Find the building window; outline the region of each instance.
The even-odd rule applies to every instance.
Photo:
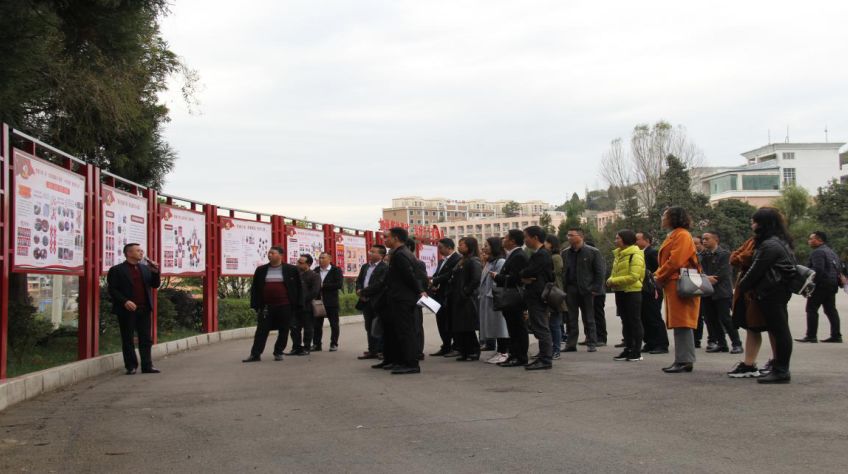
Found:
[[[742,189],[747,190],[779,190],[779,176],[775,175],[743,175],[743,183]]]
[[[783,168],[783,182],[784,186],[790,186],[796,184],[796,168]]]
[[[795,158],[795,153],[793,152],[786,152],[782,153],[782,159],[785,160],[794,160]]]
[[[731,175],[725,176],[714,179],[710,181],[710,195],[720,194],[729,191],[733,190],[733,191],[737,190],[737,175],[733,174]]]

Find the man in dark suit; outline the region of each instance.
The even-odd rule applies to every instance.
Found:
[[[663,296],[663,292],[654,285],[643,285],[643,293],[641,315],[644,331],[644,346],[641,353],[660,354],[668,353],[669,342],[666,325],[663,320],[661,311]],[[658,252],[653,246],[653,236],[647,232],[638,232],[636,244],[643,250],[647,269],[652,275],[658,268]]]
[[[539,355],[537,359],[525,367],[528,370],[543,370],[552,368],[553,345],[549,323],[549,316],[548,305],[542,298],[542,294],[548,282],[554,281],[553,266],[553,261],[549,251],[544,247],[545,231],[539,226],[529,226],[524,231],[524,239],[526,246],[534,250],[530,257],[527,265],[519,274],[524,284],[524,300],[527,307],[529,327],[538,341],[539,347]]]
[[[421,288],[428,288],[429,284],[429,278],[427,275],[426,264],[416,257],[417,245],[414,238],[409,237],[406,243],[407,247],[415,258],[414,265],[415,276],[421,282]],[[416,335],[416,339],[418,343],[419,350],[418,357],[419,360],[424,360],[424,351],[425,337],[423,323],[423,308],[416,306],[415,317]]]
[[[450,288],[449,281],[453,273],[453,269],[461,259],[460,255],[455,251],[455,242],[449,238],[443,238],[438,243],[438,252],[442,257],[433,276],[430,289],[432,296],[441,306],[436,316],[438,330],[442,343],[440,350],[430,356],[443,356],[458,355],[458,352],[452,351],[452,331],[450,325],[451,316],[448,305],[449,297],[448,293]]]
[[[596,297],[604,292],[606,268],[600,252],[597,248],[585,244],[583,230],[579,228],[573,228],[568,230],[569,247],[562,251],[563,269],[563,281],[566,288],[566,302],[568,309],[568,316],[566,324],[568,336],[564,352],[575,352],[579,336],[579,316],[582,315],[586,336],[586,342],[589,352],[596,352],[597,341],[596,326],[594,303]]]
[[[144,253],[138,243],[129,243],[122,249],[127,260],[110,268],[107,275],[108,292],[112,302],[112,312],[117,316],[121,335],[123,357],[127,375],[135,374],[139,365],[133,341],[134,332],[138,334],[138,346],[141,362],[141,373],[160,373],[159,369],[153,367],[151,355],[152,340],[151,335],[151,320],[150,316],[153,305],[152,290],[160,287],[160,272],[158,264],[144,257]]]
[[[382,315],[384,331],[384,360],[372,368],[391,369],[392,374],[405,374],[420,373],[418,356],[419,350],[416,334],[415,311],[418,299],[426,295],[420,281],[415,274],[415,258],[405,245],[408,235],[407,230],[395,226],[384,234],[387,246],[391,248],[389,264],[386,280],[387,285],[386,292],[388,310]]]
[[[313,258],[311,254],[305,253],[299,256],[296,267],[300,273],[303,304],[300,310],[296,311],[293,323],[290,330],[293,348],[289,355],[304,356],[309,355],[313,336],[314,324],[314,319],[312,301],[318,299],[320,295],[321,284],[320,277],[312,270]]]
[[[506,259],[499,273],[489,272],[497,286],[514,290],[520,287],[521,283],[520,272],[527,266],[528,257],[522,248],[524,241],[524,233],[517,229],[511,229],[502,239],[503,247],[507,255]],[[509,349],[509,357],[507,361],[496,364],[503,367],[512,367],[525,366],[528,361],[528,348],[529,344],[527,328],[523,317],[524,309],[523,299],[517,306],[503,309],[502,313],[505,319],[510,340]]]
[[[257,312],[258,321],[250,356],[242,362],[259,362],[265,347],[269,333],[274,328],[278,329],[278,334],[273,353],[275,361],[282,361],[284,352],[287,342],[290,328],[294,314],[302,308],[303,302],[301,278],[298,269],[294,266],[283,262],[283,249],[278,246],[272,246],[267,253],[269,263],[258,267],[255,271],[251,285],[250,307]]]
[[[339,331],[339,315],[340,311],[339,292],[343,286],[343,274],[340,268],[332,264],[332,259],[329,253],[324,252],[319,255],[319,266],[314,270],[320,277],[322,282],[321,291],[321,299],[324,305],[331,330],[330,346],[329,351],[333,352],[338,350]],[[322,351],[323,324],[325,318],[321,317],[315,319],[313,351]]]
[[[368,263],[362,266],[356,282],[356,293],[359,297],[356,308],[363,312],[364,321],[367,338],[367,350],[357,359],[376,359],[382,352],[382,339],[373,335],[372,331],[375,320],[378,316],[385,287],[383,283],[389,265],[382,262],[388,250],[382,245],[373,245],[368,251]]]
[[[731,307],[733,292],[732,270],[729,261],[731,252],[719,246],[719,235],[714,229],[703,233],[701,238],[703,247],[701,262],[704,274],[706,274],[715,291],[710,297],[701,297],[701,309],[704,315],[712,343],[708,345],[706,352],[728,352],[726,335],[730,338],[732,346],[730,350],[734,355],[743,353],[742,343],[738,331],[734,326],[731,319]]]

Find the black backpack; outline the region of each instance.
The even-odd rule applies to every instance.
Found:
[[[648,269],[646,264],[645,269],[645,273],[642,284],[642,288],[641,292],[646,295],[648,295],[652,298],[656,298],[656,294],[657,288],[653,273]],[[631,253],[629,260],[629,264],[632,264],[633,255]]]

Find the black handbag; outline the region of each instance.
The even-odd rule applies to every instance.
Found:
[[[493,299],[493,308],[495,311],[516,310],[523,308],[523,292],[518,288],[513,288],[495,287],[492,289]]]

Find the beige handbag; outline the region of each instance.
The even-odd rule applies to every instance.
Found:
[[[326,310],[324,304],[322,300],[312,300],[311,303],[312,305],[313,317],[322,318],[327,316]]]

